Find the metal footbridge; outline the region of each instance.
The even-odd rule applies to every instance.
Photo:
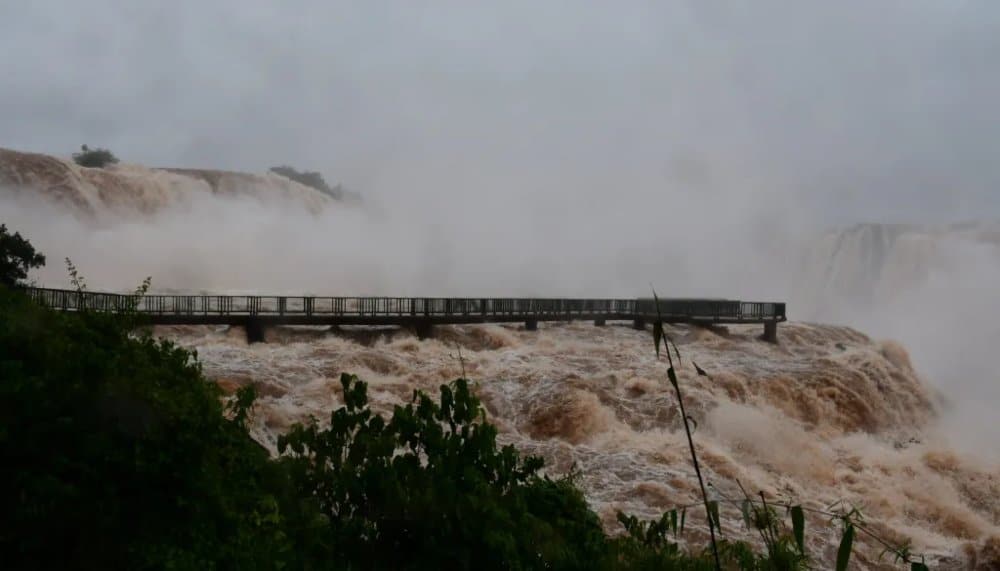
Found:
[[[264,327],[279,325],[395,325],[414,328],[421,337],[431,337],[434,325],[455,324],[523,322],[528,330],[536,329],[539,322],[591,320],[598,326],[611,321],[630,321],[638,329],[661,318],[666,323],[715,324],[764,324],[764,339],[776,342],[777,324],[786,320],[785,303],[711,299],[659,299],[659,312],[653,299],[506,298],[346,297],[234,295],[174,295],[152,294],[139,295],[44,288],[25,288],[26,293],[39,303],[59,311],[136,312],[150,325],[225,325],[246,327],[250,341],[262,340]]]

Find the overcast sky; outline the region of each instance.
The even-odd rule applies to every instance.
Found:
[[[821,215],[818,222],[830,225],[863,220],[933,220],[1000,217],[1000,2],[912,0],[615,2],[419,2],[109,1],[0,1],[0,146],[67,155],[84,142],[113,149],[124,161],[167,166],[211,167],[258,171],[282,162],[317,170],[362,192],[395,200],[488,202],[498,194],[548,212],[582,200],[597,210],[641,204],[656,193],[708,196],[698,207],[771,203],[767,210],[780,215],[791,201]]]

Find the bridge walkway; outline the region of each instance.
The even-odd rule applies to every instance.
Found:
[[[661,317],[666,323],[719,324],[764,324],[764,339],[776,342],[777,324],[786,320],[785,304],[778,302],[754,302],[718,299],[659,299],[659,314],[654,299],[472,298],[270,296],[246,295],[175,295],[149,294],[142,296],[104,292],[80,292],[73,290],[42,288],[26,288],[27,294],[40,303],[61,311],[86,310],[108,312],[136,311],[152,325],[204,325],[221,324],[246,327],[250,341],[262,339],[263,327],[279,325],[395,325],[414,328],[421,337],[431,336],[434,325],[455,324],[523,322],[528,330],[535,330],[539,322],[591,320],[600,326],[609,321],[630,321],[639,329]]]

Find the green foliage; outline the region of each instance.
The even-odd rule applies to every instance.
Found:
[[[675,540],[680,531],[678,523],[677,511],[673,510],[663,514],[659,520],[645,521],[622,513],[618,513],[618,520],[625,529],[625,534],[611,541],[616,558],[617,568],[637,570],[670,569],[692,569],[707,570],[716,568],[710,552],[689,554],[682,550]]]
[[[836,567],[837,571],[846,571],[851,553],[855,531],[854,524],[847,522],[837,553]]]
[[[788,529],[773,505],[769,504],[761,493],[759,504],[747,494],[740,505],[744,523],[749,530],[757,532],[765,548],[763,553],[744,552],[738,547],[730,546],[726,548],[730,557],[736,557],[741,563],[741,568],[787,571],[807,569],[809,565],[809,559],[806,553],[804,537],[804,512],[801,506],[791,506],[787,509],[792,521],[792,533],[788,534]]]
[[[801,506],[794,506],[790,509],[790,513],[793,524],[793,533],[797,547],[801,553],[805,554],[804,533],[804,529],[805,523],[803,510]]]
[[[41,308],[16,291],[0,289],[0,454],[5,460],[0,466],[0,548],[6,569],[75,568],[175,568],[252,567],[282,550],[281,537],[265,535],[275,501],[262,487],[273,468],[266,454],[237,423],[225,419],[217,386],[206,381],[190,353],[171,344],[133,335],[113,318],[97,314],[63,315]]]
[[[32,245],[17,232],[10,234],[5,225],[0,224],[0,285],[10,287],[20,286],[26,278],[29,271],[33,268],[44,266],[46,260],[44,255],[37,253]]]
[[[715,569],[717,564],[711,545],[700,550],[690,551],[682,550],[674,540],[683,527],[678,528],[676,510],[671,510],[655,521],[642,521],[619,512],[618,519],[626,531],[624,535],[610,540],[617,558],[615,568],[634,570],[675,569],[708,570]],[[805,559],[799,555],[787,538],[783,537],[777,544],[763,553],[755,552],[747,543],[721,540],[717,543],[718,563],[722,568],[761,571],[795,571],[808,568]]]
[[[79,272],[75,265],[70,258],[67,257],[64,259],[70,279],[71,284],[78,293],[85,293],[87,290],[86,280]]]
[[[87,144],[81,145],[81,151],[73,154],[73,160],[80,166],[91,168],[103,168],[110,164],[115,164],[120,161],[111,151],[101,148],[90,149]]]
[[[313,171],[299,171],[291,166],[284,165],[270,168],[272,172],[319,191],[335,199],[339,200],[343,198],[344,194],[344,190],[340,184],[332,187],[326,182],[321,173]]]
[[[341,377],[345,406],[331,413],[329,427],[321,430],[316,423],[296,427],[278,441],[294,487],[294,498],[313,498],[312,513],[294,519],[294,526],[312,526],[313,539],[296,548],[321,560],[338,555],[372,568],[410,569],[415,568],[533,568],[543,562],[552,569],[598,568],[606,553],[605,538],[599,522],[570,478],[554,480],[539,475],[542,459],[530,456],[522,459],[512,446],[497,447],[495,427],[484,421],[484,412],[463,378],[440,388],[440,403],[416,391],[410,404],[396,407],[389,421],[367,407],[366,384],[347,374]]]

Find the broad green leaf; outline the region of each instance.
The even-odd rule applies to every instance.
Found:
[[[844,532],[837,554],[836,569],[838,571],[846,571],[851,553],[854,534],[854,524],[848,523]]]
[[[805,554],[804,541],[804,514],[801,506],[794,506],[790,509],[793,526],[793,534],[800,553]]]
[[[750,516],[751,504],[750,500],[746,499],[741,503],[741,510],[744,523],[747,529],[751,529],[751,523]]]
[[[927,565],[921,562],[911,562],[911,571],[929,571]]]
[[[708,501],[708,507],[711,520],[710,524],[715,526],[716,529],[721,530],[721,526],[720,522],[718,501]]]

